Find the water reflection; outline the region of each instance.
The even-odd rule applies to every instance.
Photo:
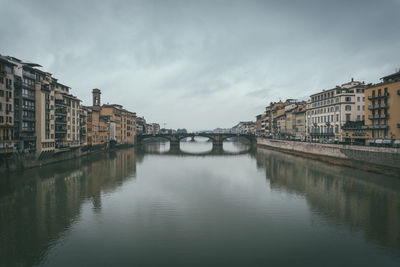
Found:
[[[313,213],[326,219],[328,223],[335,225],[343,225],[352,231],[362,231],[367,240],[376,241],[383,246],[390,248],[398,255],[400,254],[400,179],[361,171],[350,168],[340,167],[265,149],[258,149],[256,158],[258,167],[265,170],[266,176],[273,190],[282,190],[291,194],[297,194],[305,197]]]
[[[24,172],[7,174],[1,177],[0,186],[0,266],[33,266],[41,263],[47,251],[58,239],[62,238],[63,233],[68,230],[80,214],[82,204],[90,202],[96,212],[101,212],[101,204],[102,195],[113,192],[126,180],[134,178],[136,174],[136,157],[133,150],[125,150],[113,153],[91,156],[87,159],[83,158],[69,161],[40,168],[31,169]]]
[[[238,142],[225,142],[223,149],[213,150],[204,155],[170,150],[168,143],[148,143],[138,148],[97,155],[2,176],[0,180],[0,266],[71,266],[85,262],[85,266],[165,266],[216,266],[313,265],[334,266],[343,265],[396,266],[400,261],[400,180],[352,169],[327,164],[264,149],[245,151],[246,145]],[[195,149],[200,142],[189,141],[183,144]]]
[[[237,155],[253,153],[255,150],[255,148],[246,143],[236,142],[224,142],[222,146],[213,146],[212,142],[182,141],[179,146],[170,146],[168,141],[167,145],[164,143],[160,143],[156,142],[152,143],[145,143],[136,150],[147,154],[158,154],[178,156],[222,156]]]

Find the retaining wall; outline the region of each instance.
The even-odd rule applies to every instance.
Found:
[[[373,147],[365,146],[330,144],[324,144],[303,142],[278,140],[262,138],[257,138],[257,144],[260,145],[287,151],[294,152],[297,154],[312,155],[320,157],[323,160],[327,158],[340,159],[342,164],[353,166],[355,162],[371,164],[371,166],[381,166],[395,168],[394,171],[398,170],[400,176],[400,148]]]

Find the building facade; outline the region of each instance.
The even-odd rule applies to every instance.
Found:
[[[6,59],[0,56],[0,153],[8,153],[13,152],[14,148],[14,68],[16,65],[11,63]]]
[[[378,144],[383,143],[389,143],[393,142],[400,143],[400,72],[395,73],[381,78],[382,82],[380,83],[368,86],[365,91],[366,103],[367,108],[365,111],[365,126],[366,134],[368,138],[367,143],[370,144],[374,143]]]
[[[310,141],[319,141],[324,140],[332,142],[343,142],[344,138],[342,135],[342,128],[346,122],[353,121],[363,121],[365,118],[364,114],[365,106],[365,95],[364,97],[365,84],[352,79],[350,82],[329,90],[324,90],[319,93],[311,95],[307,104],[306,123],[307,139]]]

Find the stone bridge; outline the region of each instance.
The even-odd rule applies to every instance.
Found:
[[[166,139],[170,141],[170,146],[179,146],[180,141],[185,138],[191,137],[193,138],[198,136],[201,137],[205,137],[211,139],[213,143],[213,147],[222,146],[224,140],[234,137],[239,137],[247,139],[251,145],[256,145],[256,138],[254,135],[246,134],[236,134],[220,133],[222,134],[214,133],[178,133],[176,134],[166,134],[144,135],[137,135],[136,138],[137,144],[142,144],[143,140],[151,138],[162,138]]]

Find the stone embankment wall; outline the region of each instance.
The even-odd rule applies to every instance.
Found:
[[[329,144],[310,143],[306,142],[287,141],[261,138],[257,138],[257,145],[259,145],[286,151],[291,152],[294,154],[306,156],[343,165],[361,167],[367,170],[374,170],[380,166],[383,167],[393,168],[392,173],[399,174],[395,176],[400,176],[400,148],[372,147],[364,146]],[[364,163],[361,165],[356,163]]]
[[[49,153],[43,153],[40,155],[36,155],[35,153],[29,154],[12,153],[10,154],[0,156],[0,172],[20,170],[29,168],[38,167],[62,161],[73,159],[94,153],[102,152],[112,150],[110,149],[105,149],[104,146],[100,146],[96,147],[79,147],[70,149],[60,150],[55,152]],[[117,149],[120,147],[116,147],[113,149]]]

